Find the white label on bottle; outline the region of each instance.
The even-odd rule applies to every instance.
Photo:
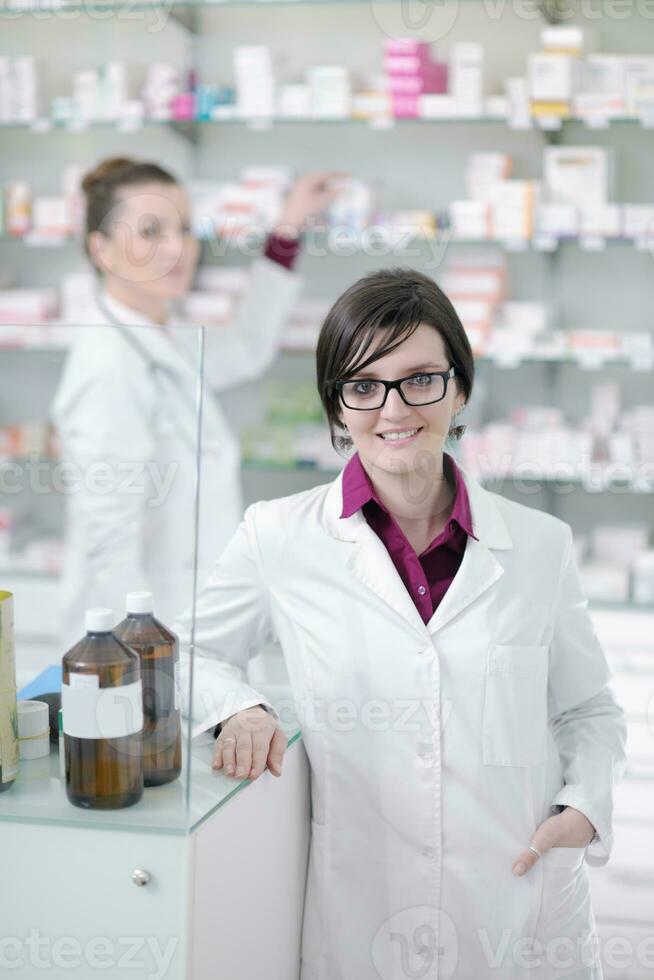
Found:
[[[99,689],[99,675],[94,674],[76,673],[69,673],[69,686],[76,688],[81,687]]]
[[[104,688],[85,682],[76,681],[70,685],[62,684],[62,710],[64,734],[78,738],[100,739],[117,738],[140,732],[143,727],[142,682],[138,681],[127,685]],[[97,675],[79,675],[71,674],[70,679],[83,677],[98,680]]]
[[[181,703],[181,687],[180,666],[180,662],[176,661],[174,664],[174,709],[179,711]]]

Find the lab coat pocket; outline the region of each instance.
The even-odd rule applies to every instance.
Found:
[[[583,860],[586,851],[586,847],[567,847],[560,846],[550,848],[544,852],[542,859],[545,864],[552,866],[561,867],[576,868],[580,866]]]
[[[593,946],[594,920],[591,902],[589,878],[583,864],[586,847],[554,847],[544,852],[540,860],[542,873],[542,893],[537,929],[537,937],[549,955],[562,958],[563,962],[553,962],[563,969],[561,973],[553,971],[548,976],[566,976],[592,977],[597,976],[592,965],[597,955]]]
[[[506,645],[493,644],[488,647],[482,730],[483,763],[487,765],[516,766],[535,766],[545,761],[547,742],[547,696],[548,646]]]

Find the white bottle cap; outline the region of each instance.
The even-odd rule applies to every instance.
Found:
[[[126,612],[129,614],[153,613],[153,593],[145,591],[129,592],[126,597]]]
[[[87,609],[85,621],[87,632],[109,632],[113,629],[114,623],[114,617],[112,609],[100,608]]]

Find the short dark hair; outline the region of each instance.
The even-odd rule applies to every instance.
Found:
[[[341,424],[339,395],[334,386],[336,381],[349,377],[394,350],[423,323],[433,326],[441,336],[450,362],[456,369],[456,380],[467,401],[471,395],[474,377],[474,357],[464,328],[451,302],[434,280],[416,270],[399,268],[385,269],[367,274],[352,285],[338,298],[329,311],[321,327],[316,354],[317,385],[329,425],[332,444],[339,452],[351,448],[352,438],[337,435],[336,430]],[[384,340],[374,352],[370,353],[374,335],[380,328],[388,332]],[[451,427],[448,435],[459,440],[465,430],[465,425]]]
[[[84,175],[81,186],[85,197],[86,211],[86,235],[84,244],[87,255],[91,258],[88,242],[89,234],[96,231],[102,232],[107,218],[117,203],[117,192],[124,187],[153,183],[160,183],[178,185],[178,180],[167,170],[152,162],[146,161],[138,161],[128,157],[111,157],[103,160]]]

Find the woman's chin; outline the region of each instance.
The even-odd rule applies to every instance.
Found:
[[[413,469],[424,455],[424,449],[409,444],[402,448],[382,443],[378,446],[373,446],[367,456],[372,466],[388,473],[406,472]]]
[[[151,290],[151,294],[160,300],[175,300],[185,295],[188,290],[188,285],[186,279],[170,276],[172,277],[165,277],[155,282],[156,288]]]

